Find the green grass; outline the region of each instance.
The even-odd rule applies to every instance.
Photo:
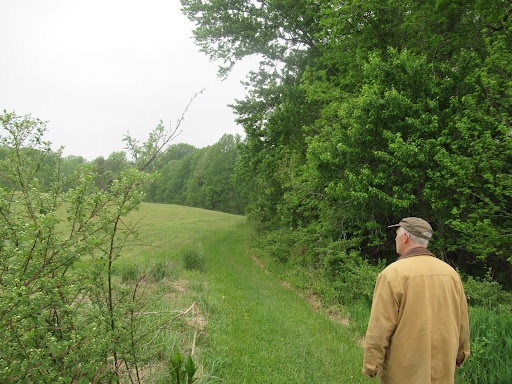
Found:
[[[243,226],[227,232],[208,244],[212,264],[209,269],[212,293],[218,303],[217,311],[211,318],[211,333],[209,337],[208,361],[218,363],[218,373],[228,383],[357,383],[365,381],[361,373],[362,349],[345,326],[328,319],[323,313],[313,311],[307,301],[292,290],[282,285],[274,276],[264,273],[249,256],[246,249],[248,230]]]
[[[120,265],[135,265],[141,268],[165,261],[174,271],[150,288],[151,304],[146,310],[159,311],[175,309],[185,310],[194,300],[201,304],[201,314],[208,320],[199,336],[196,347],[203,382],[213,382],[217,376],[225,383],[362,383],[366,381],[361,372],[363,352],[353,332],[343,325],[331,320],[322,312],[313,310],[307,300],[281,283],[274,275],[265,273],[248,254],[247,246],[250,236],[250,229],[244,217],[191,208],[156,204],[145,204],[130,218],[141,221],[140,236],[151,243],[151,247],[136,247],[128,250],[119,261]],[[175,343],[180,343],[185,353],[192,345],[193,317],[176,323],[173,328],[159,334],[151,346],[164,361]],[[184,269],[180,249],[200,245],[203,252],[204,272]],[[158,364],[153,362],[147,365],[154,382],[165,382],[158,378]],[[127,269],[128,278],[133,271]]]

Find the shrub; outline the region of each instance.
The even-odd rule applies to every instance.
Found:
[[[318,251],[324,254],[323,259],[323,272],[329,284],[340,302],[347,304],[356,301],[361,301],[371,307],[374,287],[377,276],[382,268],[381,266],[372,266],[360,256],[359,252],[353,251],[346,252],[343,248],[339,243],[332,243],[329,247]]]
[[[293,263],[304,264],[302,258],[304,257],[305,244],[299,231],[292,231],[285,229],[280,229],[274,231],[268,232],[264,235],[260,237],[258,247],[270,257],[280,262],[285,263],[289,261]]]
[[[495,310],[501,308],[510,310],[512,307],[512,293],[503,290],[501,285],[497,282],[492,280],[490,273],[488,272],[485,279],[474,278],[470,276],[465,279],[464,286],[465,291],[468,301],[468,305],[473,306],[481,306],[488,309],[493,309]]]
[[[143,346],[139,341],[151,333],[139,328],[141,317],[133,316],[140,306],[141,291],[116,284],[114,277],[115,265],[127,241],[137,235],[136,224],[122,219],[140,204],[144,196],[144,187],[155,179],[144,171],[161,149],[160,142],[173,138],[161,126],[150,135],[150,139],[142,147],[130,140],[135,166],[125,169],[107,185],[99,186],[96,182],[99,176],[97,166],[80,166],[73,178],[76,182],[65,191],[60,170],[61,154],[52,152],[50,144],[42,139],[46,130],[45,123],[29,116],[21,117],[5,112],[0,117],[0,239],[0,341],[0,382],[48,383],[119,382],[124,375],[132,382],[139,381],[139,360]],[[130,279],[135,275],[136,269],[127,267],[124,278]],[[49,156],[53,159],[49,167],[42,167]],[[49,179],[41,170],[52,173]],[[46,186],[41,180],[46,179]]]

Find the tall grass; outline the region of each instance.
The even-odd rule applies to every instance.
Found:
[[[205,259],[204,250],[201,245],[192,245],[185,247],[181,250],[181,254],[185,270],[196,270],[201,272],[205,272]]]
[[[504,310],[500,310],[496,311],[480,307],[473,308],[469,308],[471,343],[471,356],[465,364],[462,369],[457,372],[457,378],[462,382],[485,384],[501,384],[512,383],[512,315],[510,311]]]

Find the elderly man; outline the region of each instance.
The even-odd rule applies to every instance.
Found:
[[[398,227],[396,233],[396,249],[400,257],[379,274],[375,287],[371,315],[366,336],[363,372],[369,378],[379,377],[382,383],[403,384],[453,383],[455,367],[460,367],[470,354],[469,339],[469,324],[466,298],[460,277],[454,269],[444,262],[438,259],[426,248],[433,232],[430,224],[421,218],[409,217],[390,227]]]

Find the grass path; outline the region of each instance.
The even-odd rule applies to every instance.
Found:
[[[361,375],[362,350],[346,327],[329,319],[322,313],[314,312],[307,301],[292,290],[285,287],[273,276],[262,271],[248,253],[249,228],[243,220],[231,227],[220,230],[203,244],[208,255],[207,268],[209,300],[213,302],[208,327],[208,344],[204,352],[205,364],[218,365],[216,373],[227,383],[309,383],[360,383],[368,381]]]
[[[323,313],[314,311],[306,299],[284,285],[274,276],[263,271],[249,255],[250,229],[244,217],[185,207],[145,203],[133,217],[141,222],[141,235],[155,247],[135,248],[123,256],[125,262],[147,265],[166,258],[172,250],[188,244],[201,244],[206,258],[206,273],[185,273],[189,290],[180,303],[166,299],[167,285],[163,285],[153,310],[173,309],[176,304],[185,309],[194,301],[200,301],[208,311],[208,320],[205,331],[199,338],[197,348],[199,361],[209,373],[220,378],[223,383],[250,384],[307,384],[368,383],[361,372],[363,353],[354,336],[346,327],[331,320]],[[169,342],[162,341],[162,346],[169,349]]]

